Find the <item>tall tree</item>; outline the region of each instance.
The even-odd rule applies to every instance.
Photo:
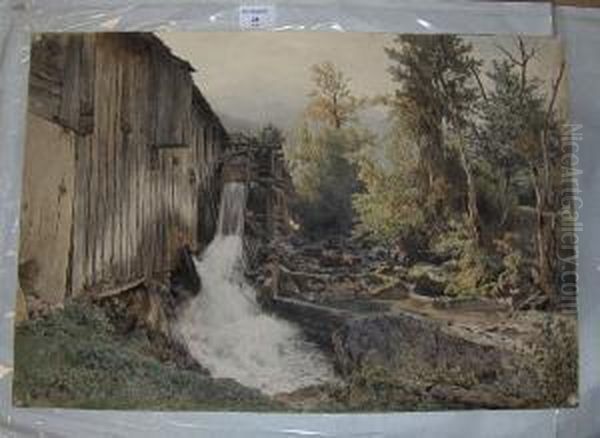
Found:
[[[560,182],[560,169],[558,158],[562,148],[559,121],[556,109],[558,95],[564,74],[565,64],[561,64],[549,88],[548,92],[544,92],[543,84],[529,75],[529,67],[536,53],[534,48],[527,47],[523,39],[518,38],[515,52],[500,48],[506,58],[502,62],[494,63],[490,77],[493,81],[494,90],[490,95],[490,101],[485,118],[489,130],[502,140],[526,165],[529,170],[530,178],[535,194],[535,204],[536,226],[535,239],[537,259],[537,281],[540,288],[548,297],[553,304],[557,301],[558,271],[557,234],[558,226],[556,214],[560,209],[557,186]]]
[[[365,231],[377,240],[387,243],[399,239],[403,241],[416,236],[423,225],[423,218],[420,206],[422,202],[418,188],[418,175],[416,171],[418,160],[418,151],[414,144],[405,138],[400,127],[392,121],[389,131],[377,146],[363,148],[358,158],[358,176],[364,188],[361,192],[354,194],[354,206],[361,220],[357,231]]]
[[[480,114],[481,122],[479,144],[482,151],[487,158],[499,182],[499,193],[501,201],[500,225],[504,225],[508,218],[513,190],[514,175],[527,170],[527,162],[524,156],[516,148],[518,138],[533,124],[539,125],[539,110],[544,104],[534,89],[539,85],[531,78],[527,84],[521,84],[520,75],[514,72],[511,63],[506,60],[499,61],[493,60],[491,70],[486,74],[491,82],[491,86],[486,99],[482,102]]]
[[[306,112],[308,117],[313,121],[327,124],[335,129],[339,129],[352,120],[361,104],[361,100],[356,97],[351,93],[350,86],[350,80],[331,61],[326,61],[322,63],[311,66],[311,78],[314,86],[313,90],[308,94],[311,99]]]
[[[313,89],[305,113],[305,117],[295,135],[286,146],[286,155],[299,199],[296,208],[305,230],[312,234],[318,235],[322,232],[346,232],[351,228],[353,219],[352,194],[357,190],[357,171],[353,156],[369,138],[368,134],[353,123],[361,103],[359,99],[353,95],[349,86],[350,80],[329,61],[311,67]]]
[[[406,131],[419,146],[420,152],[419,166],[422,174],[422,192],[425,197],[435,196],[434,205],[447,203],[448,193],[436,193],[435,187],[449,187],[448,181],[452,178],[449,171],[448,160],[454,149],[465,175],[467,190],[467,210],[470,231],[474,241],[479,242],[481,236],[479,212],[477,206],[477,196],[471,161],[474,154],[469,153],[471,126],[468,121],[474,105],[483,89],[478,74],[481,62],[472,55],[472,46],[457,36],[449,35],[401,35],[396,38],[399,47],[386,48],[387,56],[395,63],[390,69],[393,79],[401,85],[390,102],[396,112],[403,114]],[[439,218],[439,208],[434,208],[433,214]]]

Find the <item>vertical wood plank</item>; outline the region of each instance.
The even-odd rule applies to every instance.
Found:
[[[80,87],[82,78],[81,73],[81,57],[82,53],[83,37],[78,34],[67,34],[62,36],[65,40],[65,47],[66,55],[64,59],[64,66],[62,72],[62,89],[58,117],[62,124],[76,131],[79,131],[80,97]]]
[[[107,196],[107,148],[110,119],[110,84],[112,72],[110,54],[110,48],[107,44],[108,35],[103,35],[99,42],[97,53],[98,58],[96,75],[97,79],[96,101],[97,117],[97,143],[96,148],[97,180],[98,184],[97,189],[98,202],[97,206],[96,239],[95,278],[96,286],[100,285],[105,279],[106,230]]]
[[[130,280],[130,262],[129,257],[130,225],[128,219],[128,213],[130,208],[129,191],[130,144],[129,125],[129,108],[127,104],[129,97],[129,89],[130,85],[127,80],[127,74],[129,67],[127,60],[129,53],[119,53],[118,83],[116,88],[118,119],[117,136],[119,140],[117,149],[115,153],[115,166],[118,174],[115,197],[117,201],[118,209],[116,216],[115,231],[116,235],[115,246],[117,266],[115,266],[118,276],[125,282]],[[124,51],[121,47],[118,51]]]
[[[154,262],[153,272],[159,272],[162,262],[162,255],[159,249],[162,247],[161,220],[160,213],[161,201],[159,189],[160,183],[162,162],[160,154],[157,148],[156,118],[158,113],[157,102],[151,97],[149,103],[153,118],[152,127],[156,129],[152,133],[150,147],[150,151],[152,162],[152,171],[151,180],[152,188],[150,197],[152,205],[151,210],[151,219],[154,231],[152,238]],[[160,61],[153,49],[152,56],[153,87],[158,87],[158,71],[160,68]]]
[[[72,271],[72,277],[71,292],[74,297],[80,295],[84,287],[86,274],[87,254],[87,234],[86,230],[88,221],[88,213],[87,202],[89,198],[88,193],[88,184],[89,176],[88,172],[89,160],[89,136],[77,136],[75,143],[75,164],[74,187],[74,201],[73,220],[72,224],[73,230],[71,267]]]
[[[139,137],[139,143],[137,146],[139,153],[139,162],[142,167],[142,185],[140,192],[142,204],[141,211],[141,227],[140,238],[144,256],[143,257],[142,267],[144,271],[144,275],[148,277],[150,275],[154,260],[151,243],[150,220],[151,211],[150,206],[150,165],[149,161],[151,141],[148,130],[148,123],[151,119],[151,112],[149,109],[149,101],[143,99],[143,94],[138,97],[140,103],[139,120],[137,129]],[[151,63],[148,56],[144,56],[140,70],[140,87],[144,87],[144,89],[150,89]]]
[[[115,233],[116,233],[115,245],[117,265],[116,270],[122,282],[130,280],[129,271],[129,260],[128,243],[130,239],[130,228],[128,223],[129,197],[129,177],[128,166],[131,159],[129,154],[131,137],[129,131],[129,125],[130,109],[128,105],[131,84],[128,80],[129,64],[127,60],[130,53],[125,52],[119,55],[119,81],[117,89],[118,101],[118,125],[117,130],[118,146],[115,152],[115,165],[118,175],[115,194],[118,210]]]
[[[117,133],[118,119],[119,115],[118,100],[119,95],[118,90],[120,65],[115,46],[111,44],[110,59],[111,64],[110,75],[110,82],[108,98],[109,104],[108,115],[106,153],[106,195],[107,203],[106,208],[105,241],[105,266],[106,270],[105,279],[110,286],[115,280],[116,274],[115,270],[116,264],[115,235],[118,210],[119,206],[116,201],[115,187],[118,176],[118,170],[115,166],[115,154],[119,140]]]
[[[126,105],[130,132],[130,140],[129,144],[131,165],[129,169],[128,181],[129,199],[131,206],[129,213],[130,227],[129,233],[128,256],[130,260],[130,274],[131,278],[140,278],[143,274],[141,271],[141,263],[144,256],[143,250],[140,246],[141,238],[140,239],[141,230],[140,223],[143,212],[142,207],[140,190],[142,175],[143,177],[142,168],[143,164],[140,159],[140,151],[141,147],[138,128],[143,101],[139,98],[140,94],[141,72],[139,58],[138,56],[131,54],[129,60],[129,65],[128,72],[126,76],[126,88],[130,91],[123,105]]]
[[[100,227],[101,205],[102,200],[101,185],[101,167],[102,167],[100,151],[100,145],[102,141],[102,127],[101,129],[103,107],[100,97],[104,91],[102,69],[103,59],[101,54],[100,46],[103,36],[97,36],[94,48],[94,56],[96,60],[94,68],[94,79],[93,106],[94,110],[93,115],[94,123],[90,159],[91,175],[88,194],[90,203],[90,221],[88,233],[88,255],[90,286],[95,286],[99,281],[100,277],[101,251],[100,238],[101,232]]]
[[[94,125],[95,89],[95,78],[96,66],[95,62],[96,44],[96,34],[81,34],[82,41],[81,46],[81,57],[79,105],[79,132],[84,135],[92,134]]]

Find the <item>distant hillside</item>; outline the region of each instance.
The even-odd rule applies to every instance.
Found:
[[[220,119],[228,132],[254,132],[262,127],[268,122],[235,116],[224,113],[219,113]],[[378,135],[383,135],[388,127],[388,123],[386,113],[382,108],[371,108],[361,112],[360,117],[360,121],[362,125],[368,128]],[[291,118],[284,121],[278,120],[269,121],[279,127],[284,133],[290,133],[296,125]]]
[[[219,118],[228,132],[237,132],[241,131],[244,132],[253,131],[257,128],[257,124],[253,121],[228,115],[229,114],[219,114]]]

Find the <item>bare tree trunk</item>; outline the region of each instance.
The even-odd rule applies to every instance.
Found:
[[[540,181],[540,176],[534,169],[533,174],[533,180],[536,199],[536,246],[538,273],[537,281],[540,288],[546,295],[549,299],[553,307],[557,302],[557,294],[555,273],[557,260],[555,230],[555,220],[548,198],[548,191],[544,183]]]
[[[543,129],[540,135],[540,143],[542,154],[542,163],[541,172],[533,165],[532,170],[534,187],[536,195],[536,240],[539,275],[539,286],[548,297],[552,306],[556,305],[558,301],[557,284],[556,278],[558,258],[556,236],[555,204],[551,198],[553,191],[552,183],[554,176],[549,150],[550,146],[550,124],[559,88],[565,69],[564,61],[560,67],[557,77],[552,86],[552,92],[545,119]]]
[[[441,138],[440,134],[434,131],[422,140],[420,156],[420,164],[423,174],[423,194],[427,197],[438,194],[433,192],[435,189],[436,181],[441,178],[445,178],[443,171]]]
[[[506,171],[504,177],[504,185],[502,195],[502,210],[500,222],[500,227],[504,227],[507,221],[509,216],[511,203],[510,202],[510,195],[511,175],[511,171]]]
[[[471,237],[477,246],[481,246],[482,241],[481,234],[481,223],[477,203],[477,193],[474,180],[468,159],[465,152],[463,144],[458,147],[459,150],[460,158],[464,173],[465,173],[467,186],[467,204],[468,224]]]

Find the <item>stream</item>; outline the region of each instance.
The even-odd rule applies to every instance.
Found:
[[[306,340],[299,326],[285,320],[263,312],[256,300],[256,292],[244,277],[243,235],[246,189],[243,183],[227,183],[223,188],[216,236],[195,264],[202,281],[202,291],[190,303],[177,320],[176,329],[185,343],[191,355],[216,378],[232,378],[245,386],[256,388],[269,395],[293,391],[305,387],[336,380],[332,365],[319,348]]]

